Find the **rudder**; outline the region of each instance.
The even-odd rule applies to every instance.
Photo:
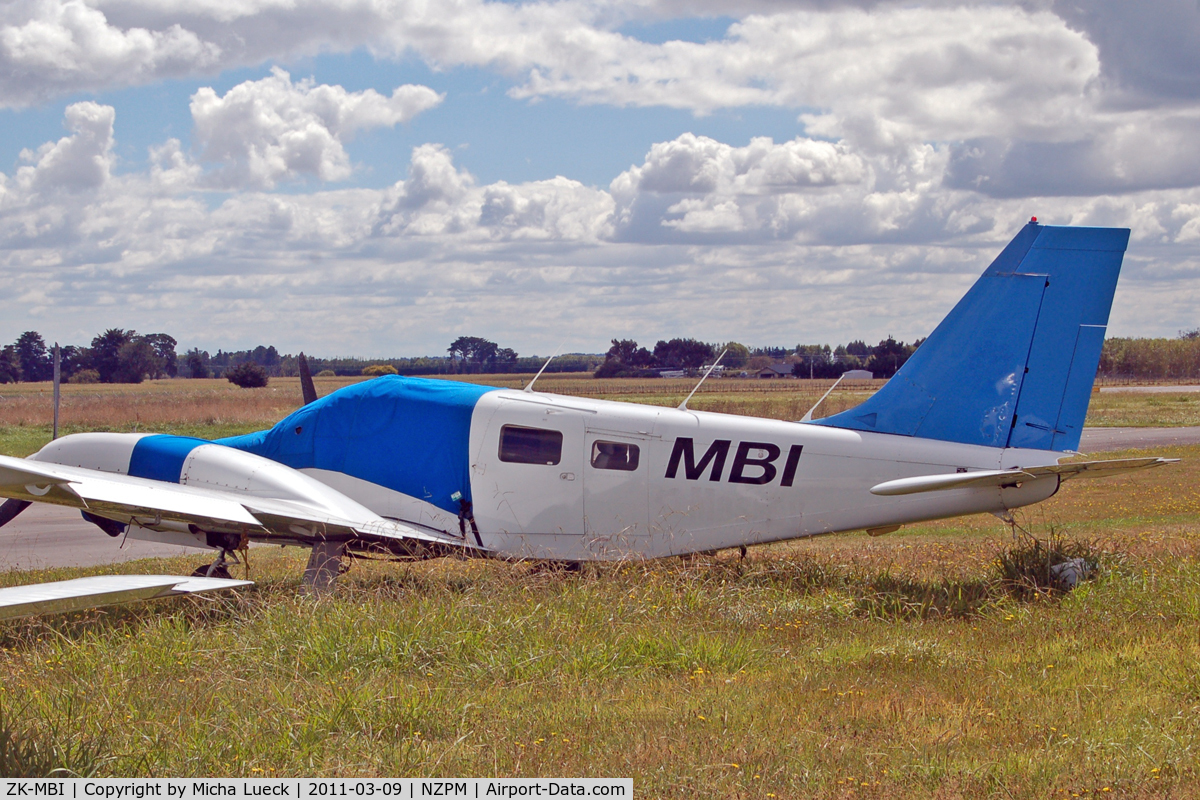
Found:
[[[819,420],[815,424],[996,447],[1010,446],[1052,450],[1073,450],[1078,446],[1118,276],[1129,235],[1129,229],[1043,226],[1031,221],[1015,237],[916,352],[883,388],[859,407]]]

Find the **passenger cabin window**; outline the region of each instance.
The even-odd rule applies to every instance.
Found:
[[[591,457],[591,464],[594,468],[625,471],[636,471],[639,463],[639,449],[636,445],[614,442],[596,441],[593,445]]]
[[[560,464],[563,436],[559,431],[504,425],[501,430],[499,452],[501,462],[552,465]]]

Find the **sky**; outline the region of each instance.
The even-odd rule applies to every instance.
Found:
[[[609,339],[689,337],[764,346],[926,336],[1023,223],[1122,226],[1133,230],[1108,330],[1116,336],[1171,336],[1200,325],[1200,6],[1196,0],[1061,2],[836,2],[832,0],[554,0],[534,3],[439,0],[11,0],[0,6],[0,343],[32,329],[54,342],[83,344],[110,326],[171,334],[186,348],[237,349],[263,344],[325,356],[441,355],[458,335],[483,336],[526,355],[607,350]]]

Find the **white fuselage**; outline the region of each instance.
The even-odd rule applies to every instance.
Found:
[[[474,515],[483,547],[504,557],[585,560],[659,557],[763,543],[840,531],[885,528],[906,523],[983,512],[1000,513],[1048,498],[1059,488],[1056,476],[1028,482],[1019,487],[963,489],[893,497],[871,495],[871,486],[903,477],[1054,464],[1062,454],[1047,451],[994,448],[748,417],[501,389],[484,395],[475,407],[470,431],[470,468]],[[448,531],[458,531],[458,518],[427,503],[332,471],[304,470],[380,514]],[[557,463],[502,460],[501,439],[505,426],[562,435]],[[615,449],[625,456],[618,469],[605,468],[603,449]],[[630,448],[637,448],[636,467],[631,469]]]
[[[1061,454],[1052,451],[995,448],[773,420],[509,390],[483,393],[473,410],[469,435],[469,468],[474,524],[427,501],[334,470],[293,468],[216,443],[195,446],[170,476],[193,491],[232,491],[237,502],[257,506],[266,497],[290,507],[323,510],[339,519],[365,522],[374,515],[459,537],[465,529],[468,541],[500,557],[573,560],[650,558],[723,549],[841,531],[885,529],[912,522],[983,512],[1001,513],[1048,498],[1058,489],[1059,477],[1051,475],[1010,488],[967,488],[894,496],[875,496],[870,488],[900,478],[1056,464]],[[141,434],[74,434],[47,445],[33,460],[123,476]],[[109,516],[130,524],[130,535],[185,544],[204,544],[206,536],[191,526],[163,521],[150,514]],[[398,444],[394,459],[410,457]]]

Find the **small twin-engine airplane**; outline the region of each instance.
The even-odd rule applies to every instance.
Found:
[[[34,501],[74,507],[105,533],[217,549],[221,556],[202,574],[221,578],[225,556],[253,541],[312,547],[306,581],[321,587],[333,583],[342,555],[368,551],[409,559],[465,553],[505,558],[574,561],[665,557],[859,529],[880,535],[907,523],[981,512],[1001,514],[1051,497],[1066,479],[1107,475],[1168,463],[1164,458],[1058,462],[1078,447],[1129,230],[1046,226],[1034,220],[1024,227],[895,376],[861,406],[818,420],[789,422],[633,404],[391,375],[346,387],[318,400],[307,383],[305,405],[267,431],[213,441],[165,435],[86,433],[58,438],[27,459],[0,457],[1,525]]]

